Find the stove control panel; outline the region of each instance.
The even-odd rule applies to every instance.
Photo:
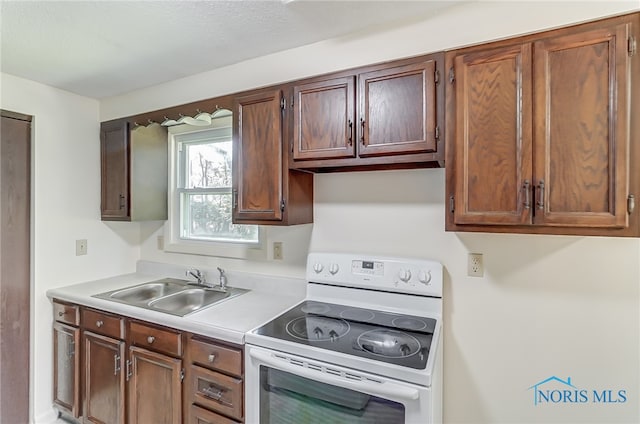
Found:
[[[340,286],[364,288],[390,292],[407,293],[438,297],[442,297],[442,282],[443,276],[442,265],[436,261],[417,258],[375,257],[366,255],[350,254],[310,253],[307,262],[307,280],[311,282],[322,283]]]

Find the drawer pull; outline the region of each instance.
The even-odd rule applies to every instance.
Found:
[[[147,341],[150,345],[151,344],[155,341],[155,337],[153,336],[149,336],[147,337]]]
[[[60,311],[59,313],[58,311],[58,316],[60,317],[64,317],[62,316],[66,315],[66,313],[62,311]]]
[[[212,363],[215,361],[216,357],[216,355],[214,354],[209,354],[208,356],[208,360],[211,364]]]
[[[232,403],[227,401],[222,398],[224,394],[224,390],[213,386],[208,386],[210,387],[203,388],[201,391],[204,396],[208,398],[216,401],[227,406],[233,407]]]
[[[96,326],[99,328],[103,326],[104,324],[105,323],[101,320],[97,320],[99,321],[96,321]]]

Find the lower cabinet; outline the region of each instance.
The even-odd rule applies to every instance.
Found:
[[[207,338],[93,309],[54,300],[53,348],[54,352],[53,401],[57,409],[84,423],[115,424],[153,424],[208,423],[214,424],[242,423],[244,416],[244,396],[242,347],[223,343]]]
[[[182,372],[182,360],[133,346],[129,349],[131,365],[131,375],[129,383],[129,423],[133,424],[160,423],[182,423],[182,392],[181,388]]]
[[[116,424],[125,422],[125,393],[126,375],[121,368],[125,357],[125,342],[90,332],[83,332],[85,373],[83,421],[87,423],[111,423]]]
[[[189,422],[193,424],[198,423],[234,423],[243,422],[244,416],[244,406],[243,401],[244,395],[243,372],[243,355],[241,347],[222,344],[217,341],[196,336],[189,339],[187,347],[189,366],[187,373],[188,386],[186,388],[186,407],[189,411]]]
[[[53,403],[60,412],[67,414],[74,418],[79,418],[81,411],[80,389],[81,373],[80,315],[78,306],[62,302],[54,301],[53,306],[54,319],[53,328]]]
[[[53,386],[53,400],[57,407],[77,418],[79,416],[80,396],[80,356],[77,352],[79,348],[80,330],[81,329],[57,322],[56,321],[53,326],[54,375]]]

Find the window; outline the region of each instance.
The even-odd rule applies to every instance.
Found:
[[[206,127],[182,126],[169,128],[171,156],[170,168],[171,182],[169,224],[171,233],[167,250],[181,251],[187,253],[204,253],[200,249],[215,246],[224,249],[226,244],[227,254],[234,244],[246,247],[259,247],[259,227],[255,225],[237,225],[232,223],[232,160],[231,115],[213,119],[211,126]],[[181,245],[190,245],[190,248],[175,248]],[[225,256],[215,251],[210,254]],[[239,256],[233,253],[227,256]]]

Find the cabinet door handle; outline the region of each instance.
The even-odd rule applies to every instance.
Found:
[[[348,122],[349,135],[348,140],[348,145],[351,146],[352,146],[353,140],[353,124],[352,120],[349,119]]]
[[[537,206],[540,210],[544,209],[545,189],[545,185],[544,180],[540,180],[538,187],[539,191],[538,197]]]
[[[122,194],[120,194],[119,197],[119,207],[120,209],[124,209],[125,205],[125,196]]]
[[[149,336],[147,337],[147,341],[150,345],[151,344],[155,341],[155,337],[153,336]]]
[[[115,354],[114,357],[114,375],[117,375],[120,370],[120,362],[119,364],[120,356],[117,354]]]
[[[362,118],[360,118],[361,131],[361,135],[360,140],[363,145],[365,145],[365,120]]]
[[[126,381],[130,381],[129,380],[132,376],[131,363],[130,359],[125,362],[126,370]]]
[[[69,339],[67,356],[70,361],[74,356],[75,354],[75,342],[73,339]]]
[[[96,321],[96,325],[99,329],[100,328],[104,325],[104,322],[101,320],[97,320],[99,321]]]
[[[238,205],[238,190],[236,189],[237,190],[233,190],[233,208],[236,209]]]
[[[221,398],[225,395],[224,394],[225,390],[220,388],[215,387],[211,384],[210,386],[202,389],[201,391],[204,396],[208,398],[216,401],[224,405],[232,407],[233,404]]]
[[[530,184],[529,180],[525,180],[523,185],[524,197],[524,208],[526,209],[530,209],[531,204],[530,203]]]
[[[212,363],[215,361],[216,357],[216,355],[214,354],[209,354],[208,356],[208,360],[211,364]]]

